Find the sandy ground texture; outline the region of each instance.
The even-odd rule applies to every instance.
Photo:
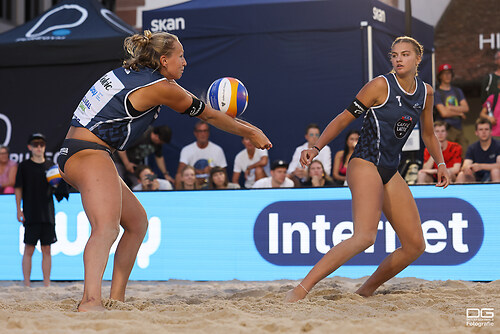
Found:
[[[125,303],[104,299],[105,305],[109,311],[101,313],[76,313],[76,307],[83,290],[83,282],[56,282],[46,289],[38,281],[30,288],[24,288],[20,282],[0,282],[0,333],[118,333],[122,334],[161,333],[376,333],[500,333],[500,281],[481,283],[458,281],[429,281],[412,278],[395,278],[385,284],[371,298],[364,298],[353,293],[364,280],[334,277],[323,280],[311,292],[306,299],[294,304],[283,303],[284,293],[299,282],[286,280],[259,282],[227,281],[215,282],[168,281],[164,282],[130,282]],[[485,318],[475,322],[473,327],[467,324],[467,307],[471,316],[475,317],[482,308]],[[104,282],[103,295],[109,294],[109,282]]]

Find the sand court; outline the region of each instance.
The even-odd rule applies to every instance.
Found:
[[[83,289],[83,282],[54,282],[50,288],[44,288],[41,282],[35,282],[32,288],[25,288],[18,282],[8,281],[0,282],[0,333],[148,333],[334,333],[499,333],[500,315],[489,319],[481,319],[473,326],[467,325],[467,308],[493,308],[493,312],[500,312],[500,281],[485,283],[462,281],[429,281],[412,278],[395,278],[383,285],[373,297],[365,298],[353,293],[364,280],[333,277],[321,281],[305,300],[292,304],[283,303],[283,298],[286,291],[295,285],[297,281],[282,280],[257,282],[235,281],[198,282],[170,280],[166,282],[130,281],[125,303],[104,299],[108,312],[82,314],[75,311]],[[104,282],[103,296],[109,294],[110,282]],[[483,328],[477,327],[480,321]]]

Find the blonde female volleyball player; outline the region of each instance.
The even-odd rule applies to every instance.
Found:
[[[124,229],[124,233],[118,245],[115,255],[110,298],[121,301],[125,298],[126,285],[140,246],[147,230],[148,222],[145,211],[137,199],[119,176],[110,155],[113,150],[126,150],[147,128],[157,116],[160,105],[165,105],[178,112],[201,119],[225,131],[251,139],[256,147],[269,149],[272,145],[263,132],[249,123],[237,120],[211,108],[177,84],[175,80],[181,78],[186,64],[183,47],[176,36],[166,33],[153,33],[147,31],[125,38],[124,46],[129,55],[122,67],[107,73],[94,84],[83,98],[74,113],[70,128],[61,149],[58,161],[62,177],[81,192],[83,206],[92,228],[91,234],[84,251],[84,261],[85,277],[83,297],[78,311],[104,310],[101,301],[101,283],[111,247],[118,235],[120,224]]]
[[[438,187],[447,187],[450,178],[444,162],[439,143],[433,132],[433,89],[417,77],[417,69],[423,55],[423,47],[411,37],[399,37],[393,42],[390,55],[393,68],[391,73],[377,77],[368,83],[360,90],[352,104],[334,119],[330,123],[312,148],[302,151],[300,161],[303,166],[308,165],[324,146],[332,140],[353,120],[366,112],[360,138],[348,165],[347,180],[352,196],[352,206],[354,229],[353,236],[331,248],[312,269],[299,285],[287,293],[286,300],[292,302],[303,299],[318,282],[330,274],[351,258],[371,246],[375,241],[379,219],[383,210],[403,245],[385,259],[374,273],[356,292],[363,296],[371,296],[378,287],[401,271],[420,256],[426,250],[418,210],[409,188],[397,170],[401,150],[416,122],[420,119],[422,130],[422,138],[431,155],[438,164]]]

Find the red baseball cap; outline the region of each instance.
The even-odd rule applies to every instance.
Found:
[[[449,70],[453,72],[453,70],[450,64],[445,63],[445,64],[440,65],[438,69],[438,76],[440,75],[442,71]]]

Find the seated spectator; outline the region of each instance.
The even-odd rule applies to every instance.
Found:
[[[335,185],[331,177],[326,174],[323,164],[319,160],[315,160],[311,162],[311,163],[308,169],[308,176],[306,181],[301,185],[304,187],[330,187]]]
[[[199,186],[205,184],[208,180],[210,169],[215,166],[219,166],[225,168],[227,164],[223,149],[209,140],[210,130],[208,123],[200,121],[195,124],[194,130],[194,134],[196,141],[182,148],[176,178],[176,185],[178,186],[181,181],[181,172],[186,165],[194,166],[197,180]]]
[[[447,124],[442,121],[436,121],[434,124],[434,132],[440,144],[445,164],[449,172],[451,178],[451,182],[455,182],[457,176],[460,171],[462,160],[462,147],[457,143],[451,142],[447,140]],[[437,166],[433,159],[430,155],[427,148],[424,149],[424,163],[422,169],[418,171],[417,184],[424,184],[437,183]]]
[[[159,179],[155,173],[151,169],[151,168],[145,165],[141,165],[136,168],[136,175],[140,183],[133,187],[132,191],[145,191],[168,190],[174,190],[170,182],[163,179]]]
[[[131,187],[135,186],[139,181],[136,176],[136,167],[139,165],[148,164],[146,160],[147,157],[154,153],[156,163],[164,178],[171,182],[175,181],[169,174],[166,168],[161,146],[170,142],[171,136],[171,131],[169,127],[165,125],[163,126],[149,127],[146,131],[130,148],[125,151],[117,151],[119,159],[115,157],[115,164],[120,175],[125,182]]]
[[[350,158],[359,139],[360,134],[358,130],[350,130],[347,134],[345,138],[344,149],[336,153],[334,158],[333,175],[334,183],[339,186],[345,185],[346,178],[347,166]]]
[[[301,166],[299,162],[302,151],[306,149],[311,148],[314,146],[320,135],[320,127],[316,124],[312,123],[307,126],[305,134],[306,143],[296,148],[289,166],[287,171],[288,175],[287,176],[293,181],[296,186],[300,186],[301,182],[305,181],[307,177],[307,170]],[[332,162],[331,151],[330,147],[327,144],[319,153],[314,159],[319,160],[323,163],[324,168],[327,175],[331,175],[331,166]]]
[[[491,133],[491,123],[488,119],[480,118],[476,121],[476,129],[475,133],[479,140],[468,147],[462,168],[456,179],[456,183],[489,182],[500,182],[500,142],[492,138]]]
[[[454,75],[453,70],[450,64],[442,64],[438,69],[438,86],[434,93],[434,104],[437,111],[436,120],[442,120],[448,124],[448,135],[447,139],[452,142],[456,142],[461,145],[462,149],[468,147],[468,142],[463,133],[462,126],[462,120],[466,118],[466,114],[469,110],[469,107],[462,90],[450,84]]]
[[[480,113],[480,117],[488,119],[492,125],[492,135],[495,139],[500,140],[500,124],[498,124],[498,120],[500,117],[500,105],[499,101],[500,95],[500,81],[497,82],[498,88],[498,93],[490,95],[486,100]]]
[[[193,166],[187,165],[181,170],[180,174],[180,178],[179,187],[176,187],[177,190],[192,190],[201,189],[201,188],[197,182],[196,178],[195,169]]]
[[[287,177],[287,171],[288,165],[285,161],[281,160],[275,160],[271,165],[271,176],[263,178],[255,182],[252,188],[281,188],[279,187],[287,188],[291,188],[295,186],[293,181]]]
[[[0,145],[0,194],[14,194],[14,186],[16,177],[17,169],[17,163],[9,159],[9,151],[8,146]]]
[[[228,178],[226,170],[223,168],[216,166],[211,169],[207,185],[204,189],[241,189],[240,185],[236,183],[232,183],[228,182]]]
[[[251,188],[256,181],[267,176],[265,168],[269,161],[267,150],[257,149],[255,147],[248,138],[243,138],[242,143],[246,147],[235,156],[232,180],[233,183],[239,184],[241,173],[244,173],[245,180],[244,184],[245,188]]]

